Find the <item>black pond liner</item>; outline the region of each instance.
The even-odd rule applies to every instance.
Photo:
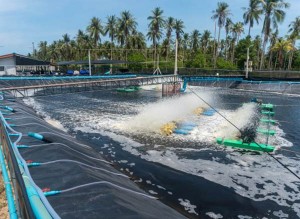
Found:
[[[20,153],[24,159],[30,163],[37,163],[41,165],[29,167],[30,173],[35,183],[42,189],[46,189],[52,191],[67,191],[62,193],[50,196],[47,196],[48,201],[60,217],[65,218],[173,218],[184,218],[184,216],[143,191],[127,176],[117,171],[112,164],[104,160],[103,157],[92,148],[81,143],[71,136],[51,126],[39,118],[31,109],[17,101],[6,101],[6,104],[16,110],[15,114],[4,116],[11,118],[8,122],[15,125],[14,130],[24,134],[19,144],[29,146],[28,148],[19,148]],[[43,141],[27,136],[28,132],[32,132],[41,133],[48,142]],[[17,137],[11,137],[13,141]]]

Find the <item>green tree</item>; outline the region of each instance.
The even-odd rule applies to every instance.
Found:
[[[233,39],[232,52],[231,57],[231,61],[233,64],[235,57],[235,46],[237,42],[238,44],[240,36],[244,31],[243,24],[242,22],[238,22],[234,24],[232,28]]]
[[[70,60],[71,58],[72,49],[71,44],[70,36],[68,34],[64,34],[63,37],[63,39],[60,44],[61,44],[61,47],[60,47],[62,58],[64,58],[66,60]]]
[[[192,48],[193,52],[197,52],[198,48],[199,50],[200,44],[200,35],[201,37],[199,30],[193,30],[191,34],[191,50]]]
[[[201,38],[201,45],[203,53],[206,54],[208,49],[209,44],[211,37],[211,32],[207,30],[205,30],[202,35]]]
[[[157,43],[158,43],[162,36],[162,29],[165,25],[165,21],[163,17],[163,10],[162,10],[158,7],[157,7],[153,10],[152,11],[152,15],[147,18],[150,22],[148,26],[149,28],[148,34],[147,35],[150,40],[151,38],[153,42],[154,52],[154,60],[156,63],[157,59]]]
[[[229,46],[228,36],[232,29],[233,25],[233,23],[231,19],[230,18],[226,18],[225,27],[226,38],[225,53],[225,60],[227,60],[228,54],[227,56],[228,46],[229,48],[228,44]]]
[[[119,30],[118,31],[118,36],[121,42],[121,45],[125,44],[125,60],[127,60],[127,50],[129,45],[128,40],[130,34],[135,30],[136,30],[137,24],[134,17],[133,16],[129,11],[125,11],[121,12],[121,17],[118,21],[119,25],[118,23]]]
[[[117,19],[115,15],[112,15],[107,17],[107,23],[104,29],[104,34],[106,35],[108,34],[110,38],[110,46],[111,52],[110,57],[112,61],[113,58],[113,53],[112,48],[113,50],[114,40],[116,35],[117,29]]]
[[[45,60],[49,59],[48,58],[48,52],[47,41],[41,41],[38,45],[39,49],[37,53],[37,55],[38,59]]]
[[[93,17],[88,27],[87,28],[87,32],[88,32],[93,43],[93,45],[96,49],[98,47],[99,43],[101,40],[101,34],[103,34],[103,28],[101,24],[101,20],[99,18],[95,17]]]
[[[173,17],[168,17],[166,21],[166,26],[165,24],[166,32],[166,43],[165,41],[166,47],[166,61],[168,61],[169,51],[170,50],[171,38],[174,26],[175,20]]]
[[[286,40],[282,38],[280,38],[272,48],[272,50],[278,52],[278,57],[280,68],[284,68],[284,63],[283,61],[285,53],[287,53],[293,50],[294,50],[294,48],[292,42],[290,40]]]
[[[184,33],[183,29],[185,28],[184,23],[182,20],[178,19],[176,19],[174,25],[174,27],[176,38],[177,39],[179,46],[181,42],[181,38]]]
[[[284,20],[286,12],[282,9],[285,9],[289,7],[289,3],[287,3],[283,0],[261,0],[262,2],[264,16],[265,14],[263,25],[262,32],[264,35],[263,41],[263,45],[260,63],[260,68],[261,70],[264,66],[265,49],[271,32],[271,26],[275,29],[279,28],[278,27],[278,23],[282,23]]]
[[[277,30],[273,33],[271,33],[270,38],[270,46],[269,57],[269,61],[268,68],[271,70],[273,66],[272,67],[273,63],[273,56],[274,50],[272,49],[277,42],[278,40],[278,35],[279,31]]]
[[[254,21],[255,22],[258,24],[259,24],[260,16],[263,12],[262,8],[261,7],[261,0],[250,0],[249,3],[249,7],[247,8],[244,7],[243,10],[245,10],[245,12],[243,15],[245,25],[246,24],[250,23],[249,24],[248,36],[251,36],[250,31],[251,33],[251,29],[254,25]]]
[[[297,17],[289,26],[289,31],[290,35],[289,38],[291,41],[294,47],[295,47],[296,40],[300,38],[300,17]],[[294,52],[293,50],[290,54],[288,64],[288,69],[291,69],[292,65],[293,55],[294,57]]]
[[[218,36],[217,45],[215,53],[214,63],[214,67],[216,66],[216,62],[218,55],[219,46],[220,40],[221,31],[222,27],[224,27],[226,20],[226,18],[230,16],[231,14],[229,9],[229,5],[225,2],[218,2],[218,6],[217,8],[213,13],[212,19],[217,20],[217,24],[219,29],[218,32]]]

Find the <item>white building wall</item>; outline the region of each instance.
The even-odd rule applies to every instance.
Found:
[[[0,60],[0,66],[4,66],[4,71],[0,71],[0,76],[7,75],[16,75],[16,69],[15,60],[12,56],[11,58],[7,58],[3,59]],[[2,70],[1,67],[0,70]]]

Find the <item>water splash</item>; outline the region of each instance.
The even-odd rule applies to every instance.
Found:
[[[193,94],[185,94],[187,95],[172,97],[173,98],[164,99],[158,102],[145,105],[138,114],[134,117],[129,120],[126,124],[126,129],[136,132],[159,132],[160,128],[165,124],[169,122],[183,120],[189,116],[193,115],[193,111],[198,107],[203,107],[207,108],[208,106],[202,101]],[[201,93],[202,98],[211,103],[213,99],[211,93]]]

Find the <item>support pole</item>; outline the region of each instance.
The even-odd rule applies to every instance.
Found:
[[[178,41],[176,38],[175,47],[175,62],[174,71],[174,75],[177,75],[178,73],[178,68],[177,64],[178,58]]]
[[[248,79],[249,67],[249,46],[247,49],[246,65],[246,67],[245,78]]]
[[[88,51],[89,65],[89,75],[91,76],[92,75],[91,68],[91,61],[90,48]]]

